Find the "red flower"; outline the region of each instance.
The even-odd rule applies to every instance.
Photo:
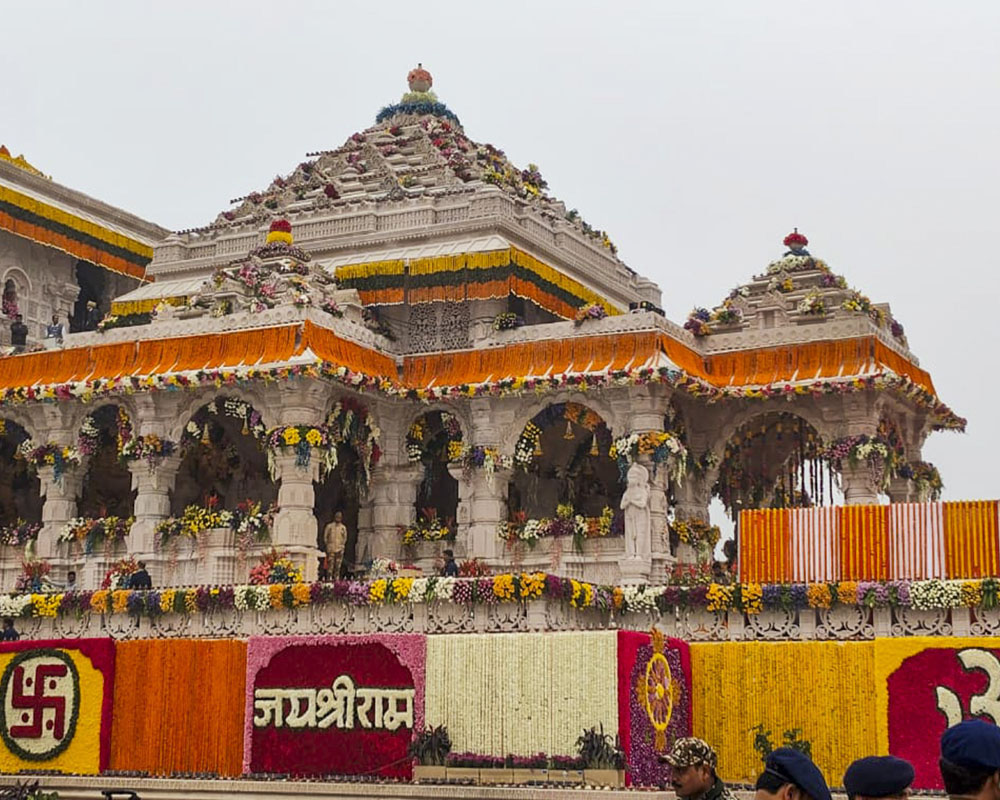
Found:
[[[802,234],[798,233],[797,228],[795,228],[792,233],[786,236],[782,243],[787,247],[800,246],[804,246],[808,245],[808,239]]]
[[[287,233],[291,233],[292,228],[290,222],[284,219],[275,219],[270,225],[269,231],[279,231]]]

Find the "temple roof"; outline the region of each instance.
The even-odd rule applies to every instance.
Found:
[[[0,229],[58,250],[111,271],[137,278],[145,278],[145,268],[153,258],[153,244],[165,236],[168,231],[133,215],[57,183],[26,161],[23,156],[12,157],[6,147],[0,146]]]

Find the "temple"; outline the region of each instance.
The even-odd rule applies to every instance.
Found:
[[[458,117],[432,91],[429,71],[411,70],[408,93],[338,147],[313,154],[199,228],[171,233],[65,188],[0,149],[0,272],[5,315],[26,314],[29,339],[10,343],[0,364],[0,565],[1,613],[24,619],[36,636],[138,638],[118,653],[114,706],[126,671],[155,661],[154,648],[206,638],[199,663],[247,672],[247,697],[220,699],[232,729],[210,728],[224,755],[151,756],[155,769],[115,736],[89,771],[326,774],[342,768],[276,761],[270,746],[290,728],[386,728],[387,776],[409,777],[396,761],[423,722],[449,725],[457,748],[496,756],[568,749],[583,724],[620,732],[633,784],[657,785],[665,768],[653,756],[680,734],[711,735],[708,711],[692,719],[692,696],[705,706],[733,701],[733,690],[714,688],[716,651],[698,651],[693,677],[688,642],[856,640],[1000,631],[995,613],[998,546],[996,502],[940,503],[941,476],[921,455],[930,433],[965,430],[965,421],[943,402],[888,305],[867,298],[796,229],[725,298],[678,324],[663,316],[660,287],[620,260],[610,236],[554,197],[536,165],[514,166],[501,149],[469,140]],[[593,670],[592,684],[620,703],[527,733],[507,721],[495,740],[477,730],[461,704],[478,703],[469,674],[500,675],[480,658],[519,659],[530,645]],[[323,635],[294,647],[336,648],[336,636],[382,637],[396,664],[365,689],[356,673],[306,685],[284,668],[273,636]],[[910,581],[959,587],[975,580],[974,603],[958,587],[911,604]],[[337,514],[347,529],[341,559],[330,560],[324,535]],[[709,507],[716,497],[735,524],[735,538],[723,546]],[[756,706],[731,726],[736,738],[770,713]],[[447,548],[460,564],[459,577],[437,578]],[[132,591],[141,561],[158,591]],[[338,705],[348,693],[367,702],[356,718]],[[753,762],[742,761],[724,776],[753,780]],[[51,313],[71,320],[58,338],[46,329]],[[526,636],[490,643],[468,634],[501,632]],[[871,681],[867,649],[850,668]],[[572,692],[545,671],[545,692]],[[239,652],[222,645],[264,633]],[[552,632],[577,630],[572,648]]]

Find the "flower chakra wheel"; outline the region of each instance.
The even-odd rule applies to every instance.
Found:
[[[672,676],[669,664],[664,654],[664,636],[655,629],[651,632],[653,651],[644,671],[637,682],[636,690],[640,706],[644,708],[655,733],[654,746],[658,752],[666,749],[666,732],[672,718],[675,695],[678,691],[678,687]]]

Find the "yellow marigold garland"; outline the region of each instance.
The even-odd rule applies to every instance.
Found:
[[[127,608],[127,601],[130,594],[128,590],[122,589],[112,591],[112,612],[117,614],[125,612]]]
[[[744,611],[748,614],[759,614],[763,611],[762,588],[760,584],[756,583],[742,584],[741,591],[741,597]]]
[[[496,575],[493,580],[493,591],[495,596],[502,601],[510,601],[515,599],[515,590],[513,576],[509,574]]]
[[[977,607],[981,605],[982,601],[982,585],[981,581],[965,581],[961,587],[961,596],[963,605],[970,607]]]
[[[290,590],[293,600],[293,606],[296,607],[309,604],[311,599],[311,590],[309,584],[303,583],[295,583],[291,585]]]
[[[858,591],[857,583],[853,581],[841,581],[837,587],[837,599],[839,603],[846,605],[857,605]]]
[[[545,587],[545,574],[538,572],[536,573],[522,573],[520,581],[520,597],[526,600],[535,599],[541,597]]]
[[[728,610],[732,604],[732,587],[715,583],[711,583],[708,589],[706,596],[708,602],[706,610],[715,612]]]
[[[56,616],[63,598],[62,594],[45,595],[43,594],[31,594],[34,616],[41,617],[54,617]]]
[[[392,592],[396,600],[404,600],[408,598],[413,584],[413,578],[402,577],[398,577],[392,580]]]
[[[90,603],[92,611],[96,613],[103,614],[107,613],[108,609],[108,590],[97,590],[91,597]]]
[[[369,588],[369,602],[378,604],[385,601],[387,583],[385,579],[380,579],[373,581]]]
[[[832,595],[829,586],[824,583],[814,583],[807,586],[807,600],[810,607],[826,609],[830,608],[832,604]]]
[[[272,584],[268,586],[269,601],[271,608],[278,609],[283,607],[284,592],[285,588],[284,584]]]
[[[168,613],[172,611],[174,603],[176,592],[174,589],[165,589],[160,596],[160,610],[164,613]]]

